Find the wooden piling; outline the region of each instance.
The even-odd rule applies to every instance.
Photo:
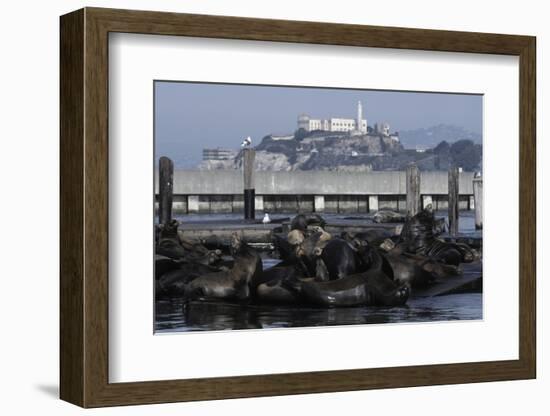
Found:
[[[255,219],[255,191],[254,172],[255,150],[250,148],[243,149],[243,170],[244,192],[244,217],[246,220]]]
[[[172,218],[173,190],[173,174],[174,170],[173,163],[169,158],[163,156],[159,160],[159,224],[166,224],[170,222]]]
[[[406,172],[406,209],[408,213],[412,216],[416,215],[421,209],[420,186],[420,173],[418,168],[416,164],[412,164],[407,167]]]
[[[458,234],[459,224],[459,171],[458,167],[451,167],[448,172],[448,210],[449,228],[449,232],[452,236],[456,236]]]
[[[475,228],[478,230],[482,229],[483,225],[483,218],[482,214],[483,208],[483,181],[481,175],[476,174],[473,180],[474,207],[475,213]]]

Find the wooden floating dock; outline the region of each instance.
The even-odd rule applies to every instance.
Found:
[[[281,221],[276,220],[268,224],[263,224],[258,221],[228,220],[220,221],[196,222],[184,222],[180,224],[179,228],[187,238],[203,242],[207,244],[224,246],[229,244],[231,235],[236,232],[242,233],[244,240],[250,243],[263,244],[270,244],[273,238],[273,234],[278,233],[285,234],[290,231],[290,221],[286,218]],[[333,235],[339,235],[343,232],[348,232],[353,234],[370,231],[374,231],[389,237],[400,235],[403,224],[392,223],[382,224],[374,223],[367,220],[345,219],[326,222],[324,229]]]
[[[287,234],[290,230],[290,218],[276,218],[270,224],[263,224],[259,221],[227,220],[192,222],[184,222],[178,226],[187,238],[204,242],[208,244],[223,246],[228,245],[232,234],[236,232],[242,233],[245,241],[258,245],[271,244],[274,234]],[[323,229],[335,236],[340,235],[343,231],[353,234],[367,232],[374,232],[390,237],[400,235],[403,223],[375,223],[367,219],[350,218],[328,221]],[[482,249],[482,236],[481,231],[471,233],[460,233],[455,236],[444,234],[439,237],[447,242],[454,242],[468,244],[471,248]]]
[[[452,236],[446,233],[438,237],[446,242],[450,242],[466,244],[475,249],[482,249],[483,245],[483,241],[481,232],[477,231],[472,233],[460,233],[455,236]]]
[[[254,221],[230,220],[224,221],[198,222],[190,222],[180,224],[179,228],[187,238],[203,242],[208,245],[223,246],[228,246],[230,243],[231,235],[236,232],[242,233],[243,239],[249,243],[264,244],[271,244],[273,232],[281,232],[281,223],[272,222],[268,224],[264,224]]]
[[[428,288],[422,289],[414,289],[411,297],[427,297],[440,296],[466,292],[482,292],[482,262],[479,261],[471,263],[461,263],[462,275],[454,277],[449,277],[436,282]]]

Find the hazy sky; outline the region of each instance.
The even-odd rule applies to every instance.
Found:
[[[256,146],[264,135],[293,133],[296,128],[298,114],[305,113],[314,118],[326,118],[335,117],[356,118],[357,101],[362,101],[364,117],[371,127],[377,122],[386,121],[390,124],[392,132],[433,126],[439,124],[452,124],[480,134],[482,129],[482,96],[476,95],[451,94],[315,88],[173,82],[156,81],[155,86],[155,137],[156,157],[163,155],[173,158],[180,167],[191,167],[197,165],[202,158],[202,149],[206,147],[238,148],[244,137],[251,136]]]

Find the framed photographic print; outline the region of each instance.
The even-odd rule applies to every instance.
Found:
[[[535,37],[90,8],[61,16],[61,398],[84,407],[153,403],[522,379],[536,377],[535,290],[535,104]]]

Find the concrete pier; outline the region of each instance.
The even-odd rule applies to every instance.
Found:
[[[379,210],[378,196],[376,195],[370,195],[368,201],[368,208],[370,212],[375,212]]]
[[[264,201],[263,196],[255,195],[255,210],[258,211],[264,211]]]
[[[295,171],[289,172],[255,171],[255,194],[254,203],[256,211],[279,212],[371,213],[383,209],[406,211],[406,171],[368,172],[364,173],[324,171]],[[173,207],[174,213],[242,213],[244,209],[243,186],[243,174],[240,170],[220,171],[207,171],[175,170],[173,187],[174,201]],[[448,210],[448,175],[446,170],[435,172],[420,172],[420,199],[424,208],[431,200],[434,210]],[[473,172],[460,172],[459,177],[459,210],[474,209],[471,201],[473,194]],[[156,192],[158,195],[158,183],[156,183]]]
[[[481,176],[474,178],[473,183],[473,191],[474,195],[473,196],[475,212],[475,225],[476,229],[483,229],[483,218],[482,214],[483,208],[483,181]]]
[[[325,210],[325,199],[323,195],[316,195],[314,198],[314,211],[318,213],[323,213]]]
[[[197,195],[189,195],[187,198],[187,208],[189,213],[198,213],[199,211],[199,196]]]
[[[433,207],[433,199],[431,195],[424,195],[422,198],[422,209],[424,209],[429,205],[431,204]]]

